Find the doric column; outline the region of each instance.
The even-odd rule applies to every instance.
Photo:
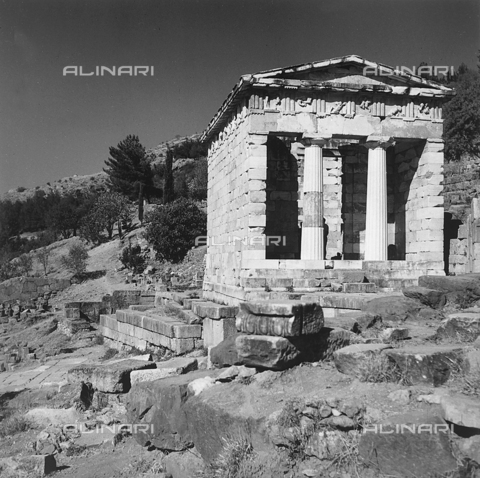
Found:
[[[324,260],[324,239],[323,216],[323,155],[322,148],[328,140],[324,138],[307,138],[303,140],[305,145],[304,169],[303,192],[303,220],[301,242],[301,260]]]
[[[394,144],[392,138],[368,137],[365,145],[368,149],[367,195],[366,208],[365,254],[364,255],[364,260],[377,261],[385,261],[389,258],[387,252],[388,246],[387,205],[387,180],[386,149],[390,146]]]

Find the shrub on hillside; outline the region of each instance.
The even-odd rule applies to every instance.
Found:
[[[61,262],[64,267],[76,274],[82,274],[86,269],[88,256],[88,252],[84,244],[80,242],[77,242],[72,245],[69,248],[68,254],[61,257]]]
[[[120,260],[125,267],[131,270],[135,273],[141,273],[145,267],[145,259],[142,254],[141,248],[139,245],[133,246],[129,245],[122,250]]]
[[[31,255],[27,254],[22,254],[22,255],[15,259],[15,262],[18,270],[22,276],[28,276],[31,272],[33,268],[33,258]]]
[[[181,261],[189,250],[195,245],[195,239],[199,236],[206,236],[207,215],[192,201],[184,198],[181,198],[171,203],[160,206],[155,210],[146,215],[146,219],[147,223],[145,235],[146,239],[153,247],[159,259],[175,262]]]

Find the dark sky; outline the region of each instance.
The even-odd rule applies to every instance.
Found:
[[[353,54],[390,65],[414,66],[425,60],[430,65],[458,65],[462,62],[475,69],[477,51],[480,47],[479,0],[162,0],[0,0],[0,193],[19,186],[30,187],[76,174],[88,174],[101,171],[110,146],[115,145],[129,134],[137,134],[147,149],[178,135],[189,135],[203,130],[241,75],[268,69]],[[83,66],[84,71],[91,71],[95,66],[154,65],[154,77],[95,77],[63,76],[63,68],[70,65]]]

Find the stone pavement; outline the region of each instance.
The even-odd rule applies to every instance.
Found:
[[[68,370],[77,365],[87,362],[94,362],[102,353],[102,348],[95,347],[87,349],[82,349],[77,351],[78,355],[66,354],[53,357],[44,364],[37,363],[27,367],[6,372],[0,373],[0,393],[30,389],[40,388],[45,386],[56,385],[67,383],[67,374]]]

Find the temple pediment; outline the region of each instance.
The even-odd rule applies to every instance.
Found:
[[[400,120],[406,123],[421,121],[433,123],[442,121],[442,105],[455,92],[444,85],[407,72],[403,70],[367,60],[355,55],[337,58],[243,75],[210,123],[201,140],[211,139],[225,128],[231,129],[234,121],[241,121],[249,111],[257,115],[269,113],[270,128],[279,130],[312,131],[332,126],[343,131],[364,131],[362,118],[374,118],[367,121],[369,130],[373,121],[384,121],[386,127],[390,121]],[[410,128],[408,124],[397,123],[395,130]],[[412,136],[403,132],[402,136]]]
[[[427,80],[410,72],[413,68],[392,67],[364,59],[356,55],[351,55],[322,61],[265,71],[250,76],[256,79],[272,79],[301,80],[330,83],[338,85],[344,84],[381,86],[392,87],[396,86],[434,89],[445,92],[451,91],[448,87],[433,81]]]

